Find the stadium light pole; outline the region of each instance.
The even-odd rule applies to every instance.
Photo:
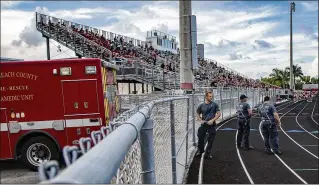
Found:
[[[293,30],[292,25],[292,13],[295,12],[295,4],[293,1],[290,5],[290,89],[291,89],[295,90],[295,86],[293,78],[294,77],[293,70],[293,39],[292,32]]]
[[[194,87],[192,65],[192,59],[191,32],[190,28],[191,22],[192,9],[191,0],[179,0],[179,24],[180,56],[180,88],[188,92],[192,91]]]

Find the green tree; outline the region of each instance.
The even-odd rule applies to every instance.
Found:
[[[274,68],[269,76],[262,78],[261,79],[262,82],[274,85],[279,86],[283,88],[289,88],[290,73],[290,69],[291,68],[287,67],[284,69]],[[302,84],[319,84],[319,77],[317,77],[303,76],[303,73],[301,67],[297,65],[293,65],[293,69],[294,79],[293,79],[295,86],[296,89],[302,89]]]
[[[293,76],[294,74],[293,79],[294,85],[296,81],[295,82],[296,78],[300,78],[304,75],[303,74],[302,70],[300,66],[298,66],[298,63],[297,65],[293,65]],[[286,70],[289,71],[289,76],[290,74],[290,67],[286,67]]]
[[[295,89],[298,90],[302,90],[302,86],[303,82],[302,79],[296,79],[295,85]]]
[[[261,81],[265,83],[274,85],[278,86],[282,86],[282,83],[280,81],[276,81],[274,77],[263,77],[265,78],[261,78]]]
[[[273,69],[271,74],[269,76],[272,78],[274,83],[279,82],[281,87],[284,88],[288,87],[289,77],[289,71],[287,69],[283,70],[276,68],[274,69]]]
[[[302,76],[301,79],[304,84],[311,84],[311,77],[309,76]]]
[[[311,79],[311,83],[314,84],[319,84],[319,78],[317,77],[312,77]]]

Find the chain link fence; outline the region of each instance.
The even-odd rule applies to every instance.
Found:
[[[59,166],[57,162],[52,161],[45,163],[39,167],[39,172],[41,180],[51,183],[108,183],[116,184],[161,183],[185,183],[185,179],[196,148],[196,143],[197,139],[196,135],[198,127],[200,126],[194,118],[196,117],[196,110],[200,103],[204,102],[204,93],[200,93],[187,95],[176,95],[182,93],[170,92],[166,93],[142,95],[119,95],[120,108],[125,110],[106,127],[102,127],[101,130],[92,132],[90,137],[79,139],[79,146],[66,146],[63,151],[64,159],[67,163],[67,168],[58,173]],[[235,107],[238,103],[239,97],[242,93],[249,97],[248,103],[253,107],[260,103],[265,95],[275,98],[276,90],[265,91],[258,89],[212,89],[214,96],[214,100],[220,107],[222,115],[217,121],[218,123],[234,116],[236,111]]]

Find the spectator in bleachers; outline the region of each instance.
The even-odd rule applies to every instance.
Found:
[[[89,40],[75,41],[80,45],[81,44],[91,52],[93,53],[93,57],[100,57],[108,62],[110,54],[107,50],[111,52],[113,58],[118,61],[126,58],[131,63],[134,61],[139,61],[144,64],[157,66],[163,69],[164,72],[173,71],[179,72],[179,54],[174,54],[169,51],[162,51],[155,49],[149,44],[134,46],[131,40],[126,42],[122,36],[115,36],[113,40],[105,38],[105,37],[97,32],[95,33],[91,30],[81,28],[79,29],[72,25],[71,27],[73,32],[76,32]],[[263,83],[258,80],[248,79],[240,75],[228,70],[221,66],[215,61],[209,61],[205,59],[198,59],[199,67],[195,74],[195,79],[199,82],[206,80],[209,80],[208,84],[213,87],[221,86],[228,87],[264,88],[271,87]],[[43,23],[38,23],[42,26],[47,26],[51,29],[59,28],[61,26],[65,27],[64,22],[55,24],[50,21],[48,26]],[[67,38],[72,39],[72,33],[67,33]],[[61,29],[58,34],[66,34],[61,32],[66,29]]]

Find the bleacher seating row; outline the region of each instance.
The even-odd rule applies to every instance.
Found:
[[[87,56],[95,58],[100,58],[109,62],[114,62],[120,65],[131,64],[136,61],[162,68],[164,72],[169,71],[173,73],[179,73],[179,54],[174,54],[167,51],[160,51],[155,49],[146,43],[133,44],[131,40],[124,39],[123,36],[116,36],[111,39],[105,37],[96,30],[98,29],[90,29],[89,27],[81,25],[60,19],[37,13],[37,15],[40,15],[37,21],[37,27],[49,31],[49,33],[67,42],[72,42],[76,46],[75,51],[78,50],[82,52],[82,56]],[[207,59],[199,60],[199,67],[195,74],[195,80],[198,86],[205,86],[216,87],[220,86],[227,87],[262,88],[279,88],[272,85],[268,85],[258,80],[251,79],[244,76],[219,64],[218,62]],[[57,35],[55,30],[59,30]]]

